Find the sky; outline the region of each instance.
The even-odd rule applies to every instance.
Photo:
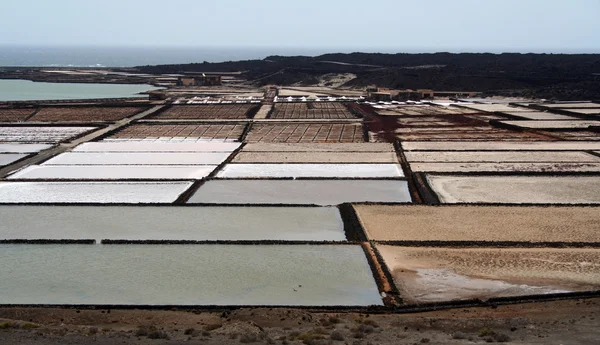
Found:
[[[0,15],[0,45],[97,46],[260,47],[298,48],[303,47],[334,51],[431,52],[441,51],[460,52],[563,52],[600,53],[600,0],[430,0],[426,1],[382,0],[375,1],[339,0],[306,0],[300,1],[270,0],[53,0],[2,0]]]

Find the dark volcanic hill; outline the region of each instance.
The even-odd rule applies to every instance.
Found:
[[[391,54],[353,53],[351,54],[328,54],[314,57],[296,56],[292,57],[272,56],[259,60],[213,63],[195,63],[178,65],[143,66],[136,68],[145,73],[218,72],[244,71],[245,78],[258,85],[274,84],[287,85],[298,83],[308,85],[315,83],[320,76],[331,73],[353,73],[358,76],[343,86],[362,87],[369,85],[376,85],[381,87],[418,89],[425,88],[440,90],[471,91],[480,91],[490,94],[511,95],[563,99],[600,99],[600,54],[521,54],[515,53],[493,54],[478,54],[470,53],[456,54],[446,53],[424,54]]]

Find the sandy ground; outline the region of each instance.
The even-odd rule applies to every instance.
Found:
[[[284,143],[247,143],[241,152],[323,152],[394,152],[394,148],[392,144],[384,143],[345,143],[341,144],[337,143],[296,143],[292,144]]]
[[[464,308],[413,314],[388,314],[324,313],[293,309],[247,309],[213,312],[190,311],[96,310],[21,308],[0,308],[0,324],[7,324],[6,328],[0,330],[0,342],[4,344],[42,345],[59,344],[100,344],[237,344],[244,343],[267,344],[425,344],[482,344],[496,339],[522,344],[597,344],[600,340],[600,299],[588,299],[516,305],[499,306],[491,308]]]
[[[535,120],[575,120],[572,116],[561,115],[559,114],[547,113],[539,111],[534,112],[507,112],[503,113],[506,114],[520,117],[524,119]]]
[[[273,105],[267,104],[263,105],[261,105],[261,107],[256,114],[255,113],[254,119],[266,119],[267,117],[267,116],[273,107]]]
[[[398,160],[394,152],[317,152],[241,152],[234,157],[233,163],[398,163]]]
[[[522,128],[543,129],[573,129],[586,128],[592,126],[600,126],[600,121],[585,121],[581,120],[567,121],[556,121],[550,120],[548,121],[502,121],[502,123],[509,125],[517,126]],[[600,112],[600,110],[597,111]]]
[[[414,151],[416,152],[406,152],[405,155],[408,161],[412,163],[417,162],[467,162],[471,163],[480,162],[600,162],[600,157],[589,154],[585,152],[555,151],[526,151],[514,152],[498,151],[476,152],[446,151],[426,152]]]
[[[492,163],[460,163],[456,162],[448,163],[429,162],[427,163],[411,163],[411,170],[414,172],[446,173],[467,172],[536,172],[544,173],[545,172],[555,172],[559,173],[572,172],[600,172],[600,163],[584,163],[566,162],[542,163],[538,162],[534,163],[516,163],[512,162]]]
[[[544,107],[549,108],[557,108],[564,109],[575,108],[573,109],[582,108],[600,108],[600,104],[598,103],[586,102],[581,102],[579,103],[566,103],[546,104],[542,104]]]
[[[577,114],[593,115],[600,114],[600,107],[593,109],[568,109],[569,112]]]
[[[474,298],[481,298],[575,291],[596,290],[600,289],[600,250],[594,249],[506,249],[484,248],[420,248],[389,246],[377,246],[381,253],[394,278],[403,299],[407,302],[424,302]]]
[[[483,241],[580,242],[600,242],[600,207],[512,207],[446,206],[442,207],[416,206],[354,205],[369,238],[378,240],[444,241]]]
[[[575,150],[579,151],[584,150],[600,150],[600,142],[588,141],[566,142],[516,142],[494,141],[483,141],[479,142],[471,141],[449,141],[442,142],[414,141],[412,142],[402,142],[403,148],[408,151],[467,151],[471,150],[476,151],[495,151],[499,150],[506,151],[514,150],[518,151],[523,150]]]
[[[456,176],[428,175],[427,179],[429,184],[436,193],[442,203],[499,203],[522,204],[534,203],[551,204],[577,204],[600,203],[600,180],[594,176],[465,176]]]

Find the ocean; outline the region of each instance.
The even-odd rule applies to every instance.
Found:
[[[0,66],[55,67],[130,67],[147,65],[170,64],[179,64],[199,62],[215,62],[260,59],[273,55],[305,55],[314,56],[330,52],[325,49],[297,48],[213,48],[207,47],[203,48],[185,47],[97,47],[23,46],[0,46]]]

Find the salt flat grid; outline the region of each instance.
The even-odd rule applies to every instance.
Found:
[[[378,240],[444,241],[445,226],[455,226],[451,239],[473,246],[472,241],[530,241],[532,236],[546,241],[571,242],[595,241],[578,222],[584,219],[573,205],[599,204],[600,141],[596,141],[597,133],[577,128],[556,132],[533,129],[521,132],[491,126],[490,120],[512,121],[496,112],[509,111],[515,116],[535,113],[532,119],[512,122],[529,122],[538,127],[567,119],[548,112],[538,114],[531,108],[483,104],[474,109],[429,106],[390,111],[378,125],[383,129],[394,121],[393,140],[384,132],[371,133],[372,143],[365,142],[366,131],[371,131],[373,123],[368,117],[354,122],[264,120],[239,124],[222,122],[172,123],[135,123],[47,160],[25,168],[0,183],[0,207],[0,218],[10,221],[0,224],[0,239],[105,239],[137,241],[225,241],[226,245],[200,244],[171,247],[152,263],[161,268],[180,247],[225,252],[232,259],[217,271],[198,270],[198,275],[215,277],[206,284],[237,284],[242,288],[213,295],[204,284],[191,293],[184,287],[164,300],[156,300],[167,282],[159,278],[158,286],[137,296],[128,293],[146,285],[142,276],[134,275],[125,295],[110,295],[95,278],[100,277],[105,281],[128,275],[129,266],[106,262],[117,268],[108,275],[80,275],[80,282],[97,295],[73,297],[73,291],[65,287],[63,295],[43,293],[52,277],[64,274],[50,269],[46,275],[24,266],[27,276],[43,276],[44,285],[24,292],[8,285],[14,301],[70,304],[76,297],[91,303],[171,304],[196,305],[328,305],[396,305],[401,302],[379,297],[388,278],[367,266],[378,264],[398,282],[393,260],[370,257],[368,248],[379,246]],[[546,211],[548,224],[535,223],[539,231],[486,235],[478,224],[465,225],[478,231],[468,233],[447,215],[434,221],[437,230],[430,229],[423,220],[409,220],[418,226],[402,231],[408,219],[398,220],[398,214],[371,216],[368,224],[359,207],[371,208],[375,214],[389,207],[391,212],[414,203],[472,204],[484,213],[494,204],[512,204],[516,207],[553,204],[562,209]],[[306,262],[301,275],[318,281],[306,297],[291,301],[284,284],[276,283],[273,291],[259,289],[252,295],[243,281],[227,280],[235,270],[255,265],[251,256],[269,246],[238,246],[229,241],[302,241],[306,246],[278,244],[271,246],[275,251],[320,251],[314,258],[326,261],[335,256],[338,263],[328,268]],[[342,247],[354,248],[349,261],[362,263],[348,268],[361,276],[350,282],[349,272],[340,269],[340,257],[333,252]],[[576,226],[571,237],[558,230],[544,237],[544,232],[558,223],[551,218],[562,215],[570,219],[569,226]],[[187,284],[189,255],[183,265],[160,275]],[[390,220],[373,243],[363,242],[364,251],[354,243],[365,241],[374,225],[380,227],[386,218]],[[431,279],[432,289],[440,285],[435,272],[417,272],[419,279]],[[313,114],[338,111],[329,104],[313,105]],[[123,257],[134,246],[103,246]],[[280,271],[265,268],[253,276],[268,280]],[[211,268],[215,258],[202,257],[191,265]],[[342,278],[335,282],[322,278],[332,270]],[[67,253],[62,245],[41,254]],[[527,219],[516,217],[511,222],[527,228]],[[359,219],[354,218],[346,203],[353,203]],[[354,242],[328,246],[323,241]],[[300,263],[294,261],[286,270],[295,271]],[[431,206],[418,206],[431,217]],[[49,204],[45,210],[43,205],[9,205],[15,203]],[[542,289],[524,289],[535,294],[550,290]],[[222,119],[242,115],[224,112]],[[575,210],[565,216],[567,203]],[[581,288],[573,274],[571,283]],[[403,275],[399,284],[410,283]],[[483,275],[478,283],[489,284]],[[527,217],[527,209],[523,207],[521,216]],[[163,205],[145,205],[134,209],[138,203]],[[110,203],[131,204],[111,207]],[[21,150],[12,145],[5,150]],[[361,234],[358,240],[352,226]],[[407,290],[405,298],[415,295]],[[206,299],[198,299],[199,290]],[[290,104],[276,104],[281,109]],[[138,260],[148,266],[148,260]]]

